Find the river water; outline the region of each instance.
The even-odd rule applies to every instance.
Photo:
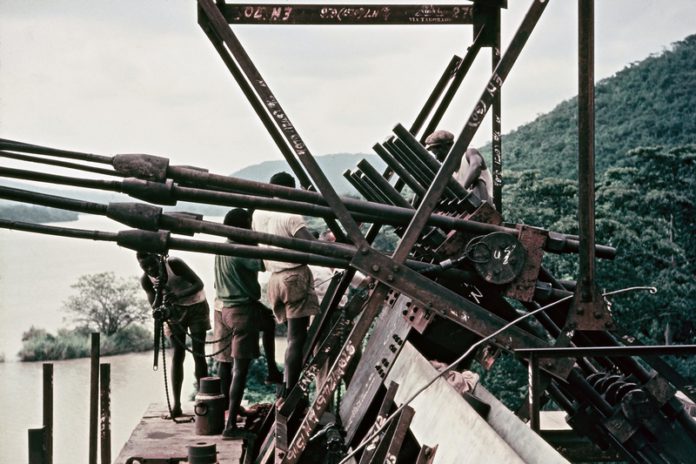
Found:
[[[6,363],[0,363],[0,425],[0,463],[28,462],[27,428],[40,427],[42,419],[41,410],[42,363],[17,363],[16,354],[21,347],[21,334],[32,325],[53,332],[58,328],[68,326],[60,305],[74,291],[70,287],[81,275],[109,271],[123,277],[136,276],[140,271],[133,252],[111,243],[47,236],[3,229],[0,233],[0,353],[5,355]],[[56,464],[86,462],[88,457],[88,431],[89,359],[54,362],[54,460]],[[165,402],[162,372],[152,372],[152,354],[148,352],[102,358],[102,362],[111,363],[112,415],[112,457],[116,456],[150,402]],[[210,302],[212,302],[213,259],[211,255],[177,252],[176,256],[182,257],[203,279]],[[65,227],[116,231],[124,228],[102,217],[82,215],[76,222],[58,224]],[[187,398],[193,391],[191,356],[187,356],[183,398]],[[219,237],[199,236],[203,239],[221,241]],[[284,351],[280,346],[276,353],[281,359]]]

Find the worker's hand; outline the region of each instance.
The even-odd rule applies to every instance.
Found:
[[[176,302],[177,298],[175,294],[168,292],[163,295],[163,303],[168,306],[172,305]]]

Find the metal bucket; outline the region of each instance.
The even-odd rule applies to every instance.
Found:
[[[224,428],[224,419],[225,403],[224,396],[221,392],[221,385],[219,377],[206,377],[200,379],[200,383],[199,392],[196,394],[194,407],[195,417],[195,431],[197,435],[214,435],[221,434]]]
[[[201,443],[197,443],[188,447],[188,455],[187,460],[188,464],[217,464],[218,462],[217,458],[216,445],[202,442]]]

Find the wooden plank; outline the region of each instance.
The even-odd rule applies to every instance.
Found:
[[[188,452],[188,446],[203,442],[216,444],[219,464],[237,464],[241,456],[242,446],[242,440],[223,441],[221,435],[215,435],[203,436],[195,434],[194,422],[177,424],[170,420],[161,419],[167,412],[166,404],[153,403],[148,408],[140,422],[133,431],[130,438],[121,450],[113,464],[125,464],[128,458],[137,456],[144,457],[152,456],[163,457],[186,457]],[[193,403],[187,403],[183,405],[185,414],[193,414]]]

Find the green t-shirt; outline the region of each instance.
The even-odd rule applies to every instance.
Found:
[[[215,286],[217,299],[221,301],[224,307],[228,307],[260,300],[260,286],[258,280],[258,272],[264,270],[263,263],[260,259],[244,258],[228,256],[216,255],[215,260]]]

